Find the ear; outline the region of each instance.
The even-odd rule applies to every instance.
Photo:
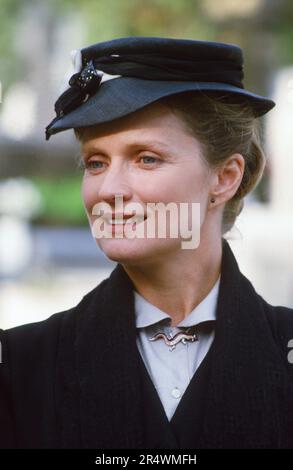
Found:
[[[236,153],[226,159],[215,171],[214,183],[212,184],[210,196],[215,197],[215,203],[212,204],[213,207],[220,204],[225,203],[233,197],[237,191],[241,183],[243,177],[245,166],[245,161],[243,155]]]

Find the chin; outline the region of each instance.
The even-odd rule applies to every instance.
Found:
[[[131,240],[127,239],[101,239],[96,241],[100,248],[110,260],[123,264],[135,264],[148,263],[157,260],[162,260],[162,257],[167,257],[171,250],[171,247],[167,240],[159,240],[155,239],[151,240],[139,239],[141,240],[135,239]],[[174,249],[174,239],[172,244]]]

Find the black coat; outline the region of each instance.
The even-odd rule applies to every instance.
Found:
[[[70,310],[56,314],[45,321],[1,331],[2,359],[0,366],[0,447],[41,448],[113,448],[140,449],[147,448],[145,436],[147,427],[151,433],[159,433],[160,423],[153,413],[153,424],[145,421],[148,414],[148,397],[156,397],[158,414],[162,417],[164,413],[154,388],[149,379],[147,392],[141,381],[142,362],[136,344],[133,285],[119,263],[109,277],[84,297],[78,305]],[[209,374],[206,378],[205,393],[197,396],[201,403],[196,405],[191,386],[183,396],[176,411],[182,427],[186,416],[186,433],[194,437],[194,448],[293,448],[293,365],[288,362],[288,341],[293,338],[293,309],[271,306],[255,291],[251,283],[240,271],[229,244],[223,238],[223,253],[215,337],[209,359]],[[198,405],[202,411],[200,424],[192,420],[189,411]]]

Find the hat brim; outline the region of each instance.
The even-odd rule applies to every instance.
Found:
[[[130,77],[118,77],[102,83],[97,93],[93,95],[84,103],[74,110],[54,121],[48,129],[48,134],[52,135],[67,129],[85,127],[112,121],[132,113],[164,97],[180,93],[191,91],[201,91],[224,92],[230,95],[236,95],[244,101],[250,104],[256,118],[266,113],[275,106],[274,101],[264,97],[234,86],[223,83],[204,82],[172,81],[167,81],[147,80]]]

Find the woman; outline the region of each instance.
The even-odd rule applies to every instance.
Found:
[[[69,87],[55,103],[56,117],[46,129],[46,137],[72,127],[80,141],[84,171],[82,195],[91,228],[99,246],[110,259],[119,262],[110,277],[86,295],[75,308],[54,315],[44,322],[23,326],[2,332],[1,388],[3,408],[2,446],[26,448],[86,448],[119,449],[277,448],[292,448],[293,410],[293,367],[288,360],[288,341],[293,338],[293,309],[270,306],[254,289],[251,283],[240,271],[228,243],[223,236],[233,225],[243,205],[243,198],[257,185],[264,167],[264,157],[257,137],[256,118],[268,112],[275,104],[270,100],[245,90],[242,84],[242,52],[236,45],[175,39],[139,37],[118,39],[90,46],[74,54],[75,72],[69,82]],[[175,236],[148,236],[147,227],[159,227],[162,222],[153,208],[158,203],[180,209],[187,206],[187,220],[192,222],[193,231],[184,230]],[[191,247],[181,246],[186,233],[196,243]],[[179,224],[173,212],[168,227]],[[133,207],[141,208],[140,219]],[[103,223],[97,227],[98,214]],[[143,229],[143,238],[137,231]]]

